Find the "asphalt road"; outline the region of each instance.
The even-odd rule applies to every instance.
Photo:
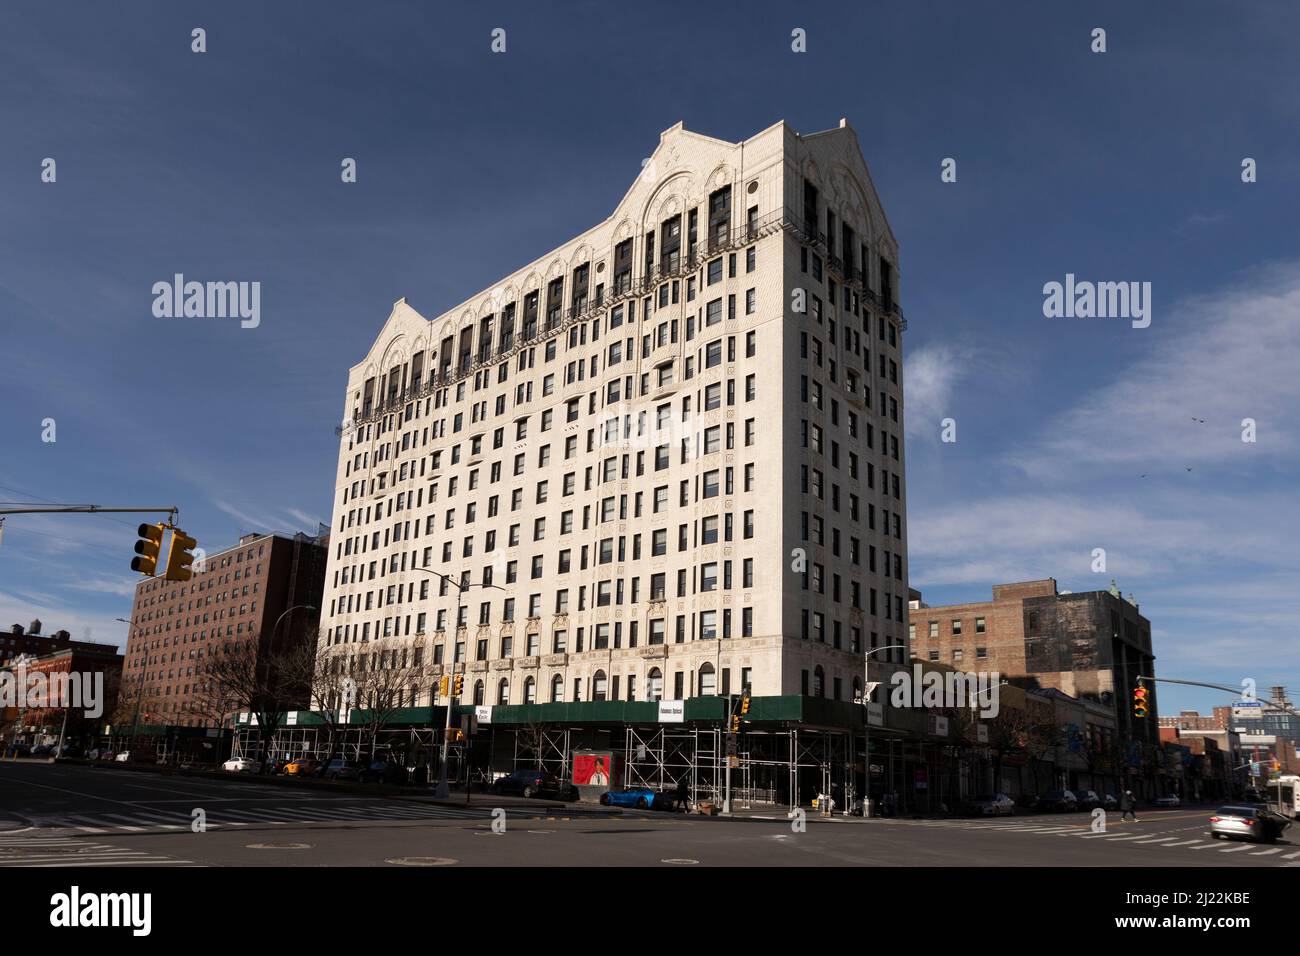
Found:
[[[780,813],[732,820],[632,812],[619,814],[546,802],[479,798],[473,807],[441,805],[430,801],[268,786],[243,779],[217,780],[105,768],[18,761],[0,763],[0,867],[229,866],[556,866],[931,866],[954,867],[1027,866],[1300,867],[1300,832],[1273,845],[1211,840],[1207,831],[1208,809],[1196,808],[1144,812],[1139,823],[1122,823],[1111,813],[1105,833],[1092,832],[1087,814],[1012,817],[993,820],[825,820],[809,814],[801,832]]]

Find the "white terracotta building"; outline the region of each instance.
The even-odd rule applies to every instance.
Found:
[[[347,379],[321,632],[321,648],[351,654],[393,649],[466,674],[462,703],[674,699],[741,692],[854,699],[868,648],[907,643],[907,537],[898,251],[851,126],[803,136],[780,122],[739,144],[672,127],[608,219],[438,315],[424,315],[400,299]],[[457,592],[416,566],[470,581],[459,624]],[[412,689],[409,704],[428,704],[425,687]],[[904,663],[906,650],[874,655]]]

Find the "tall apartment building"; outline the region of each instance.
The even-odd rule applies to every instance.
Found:
[[[928,607],[914,591],[910,624],[913,652],[924,659],[947,663],[964,670],[997,671],[1002,677],[1029,688],[1056,688],[1082,700],[1101,702],[1113,710],[1121,739],[1158,744],[1158,685],[1149,684],[1150,718],[1133,718],[1131,703],[1133,689],[1140,675],[1155,676],[1150,621],[1141,614],[1136,603],[1123,597],[1113,583],[1110,590],[1073,593],[1058,591],[1055,579],[1044,580],[998,585],[992,587],[992,601]]]
[[[365,653],[358,645],[423,649],[421,659],[467,672],[462,703],[524,704],[680,699],[741,692],[850,700],[861,691],[866,651],[907,643],[907,537],[898,251],[851,126],[802,137],[782,121],[738,144],[671,127],[609,218],[432,319],[399,299],[368,352],[348,373],[321,634],[322,652]],[[457,589],[419,568],[471,584],[460,605]],[[905,646],[872,658],[907,661]]]
[[[317,622],[325,578],[328,538],[255,533],[241,536],[238,545],[207,555],[189,582],[172,582],[159,577],[144,579],[136,586],[119,700],[133,712],[139,709],[142,724],[200,727],[215,723],[202,704],[198,684],[204,659],[225,643],[257,640],[261,649],[275,636],[281,641],[303,639]]]

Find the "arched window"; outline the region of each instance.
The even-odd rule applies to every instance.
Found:
[[[647,701],[658,701],[662,699],[662,684],[663,680],[661,671],[657,667],[650,670],[647,679]]]
[[[714,667],[711,663],[706,662],[700,667],[698,675],[698,691],[700,696],[708,696],[715,695],[717,691],[716,686],[716,675]]]
[[[536,703],[536,680],[531,676],[526,678],[524,685],[524,704],[532,704]]]
[[[592,690],[592,701],[604,701],[607,697],[607,678],[604,670],[598,670],[593,677]]]
[[[484,705],[484,684],[482,680],[477,680],[474,685],[473,698],[474,705]]]
[[[823,668],[820,665],[815,668],[812,691],[812,696],[820,698],[824,696],[825,684],[825,677]]]
[[[498,686],[497,705],[507,705],[509,702],[509,680],[503,677],[499,682]]]
[[[563,681],[562,676],[557,674],[552,678],[551,685],[550,702],[554,703],[563,701]]]

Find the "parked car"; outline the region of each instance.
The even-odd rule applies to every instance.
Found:
[[[1290,825],[1290,821],[1279,814],[1262,806],[1248,805],[1231,805],[1219,808],[1210,819],[1211,836],[1216,839],[1229,838],[1241,838],[1258,842],[1275,842]]]
[[[31,748],[30,752],[30,756],[36,757],[47,756],[51,755],[53,749],[53,745],[47,744],[42,744]]]
[[[262,766],[260,761],[244,757],[239,757],[228,760],[222,764],[223,771],[236,772],[260,773]]]
[[[405,768],[393,762],[378,759],[359,771],[357,778],[361,783],[379,783],[400,784],[406,781],[407,774]]]
[[[527,798],[549,795],[557,798],[572,799],[576,797],[571,792],[572,788],[566,788],[562,781],[554,774],[541,770],[518,770],[497,779],[491,785],[492,792],[501,795],[521,795]]]
[[[1175,794],[1170,793],[1163,796],[1159,797],[1154,801],[1154,805],[1160,807],[1171,807],[1175,808],[1181,805],[1180,798]]]
[[[131,751],[123,751],[116,754],[113,759],[117,762],[121,762],[125,763],[130,761],[132,756]]]
[[[1040,797],[1038,809],[1048,812],[1075,812],[1078,808],[1078,800],[1070,790],[1052,790]]]
[[[666,809],[671,808],[674,797],[670,794],[662,794],[646,787],[633,787],[618,791],[607,791],[599,797],[601,805],[612,806],[633,807],[639,809]]]
[[[989,816],[1012,815],[1015,811],[1015,803],[1010,797],[1002,793],[996,793],[971,797],[964,802],[963,809],[968,814],[980,816]]]
[[[1267,795],[1262,791],[1255,788],[1246,788],[1243,794],[1242,802],[1245,804],[1267,804]]]
[[[336,758],[317,770],[317,774],[326,779],[335,780],[353,780],[357,779],[360,769],[357,764],[342,758]]]
[[[1077,810],[1090,811],[1103,805],[1103,801],[1100,795],[1096,791],[1090,790],[1082,790],[1078,791],[1073,791],[1076,798]]]
[[[305,757],[300,757],[287,763],[284,768],[284,773],[287,775],[308,776],[315,772],[320,765],[318,761],[314,759]]]
[[[1118,810],[1119,804],[1118,799],[1112,793],[1108,793],[1103,796],[1102,805],[1106,811]]]

